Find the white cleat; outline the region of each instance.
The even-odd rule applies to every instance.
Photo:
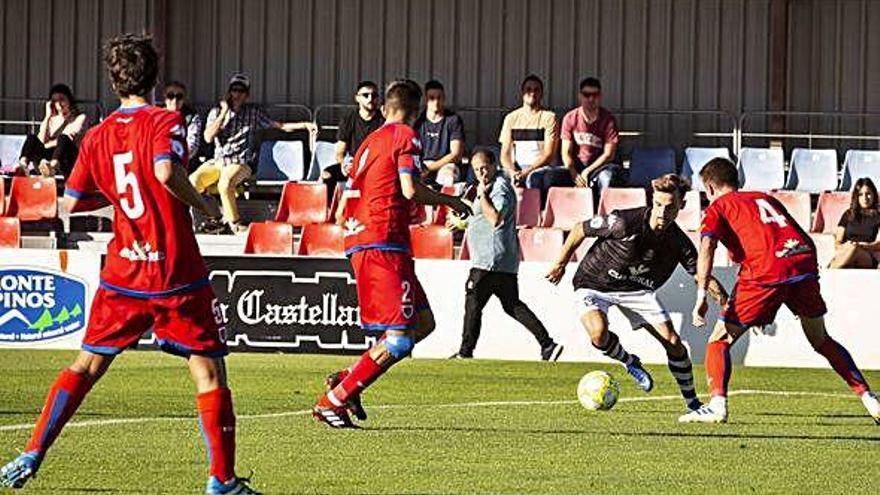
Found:
[[[678,423],[710,423],[715,424],[722,423],[726,423],[728,417],[726,409],[721,411],[717,411],[710,406],[712,405],[703,405],[702,407],[687,413],[678,418]]]
[[[880,401],[875,393],[870,391],[865,393],[861,396],[863,404],[866,408],[876,424],[880,425]]]

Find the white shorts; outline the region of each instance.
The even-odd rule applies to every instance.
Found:
[[[583,288],[574,290],[579,318],[591,311],[599,311],[607,316],[610,306],[616,306],[630,322],[634,330],[642,328],[646,325],[656,326],[670,320],[669,315],[653,291],[604,292]]]

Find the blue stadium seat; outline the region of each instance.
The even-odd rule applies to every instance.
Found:
[[[816,193],[820,193],[824,191],[831,191],[837,188],[838,178],[837,171],[838,167],[836,150],[830,149],[813,149],[795,148],[792,153],[789,173],[785,189]]]
[[[783,149],[751,148],[742,148],[739,157],[738,166],[741,186],[743,190],[768,190],[781,189],[785,182]]]
[[[685,149],[685,157],[682,169],[682,175],[691,180],[693,190],[704,191],[702,183],[699,178],[699,173],[705,164],[712,159],[719,157],[730,159],[730,154],[727,148],[720,147],[716,148],[690,147]]]
[[[323,141],[320,140],[316,142],[311,164],[307,180],[313,181],[320,179],[320,173],[328,167],[332,165],[336,164],[335,147],[335,142]]]
[[[634,187],[648,187],[653,179],[662,175],[675,172],[676,165],[675,158],[675,152],[674,148],[661,147],[657,148],[635,148],[632,153],[629,170],[628,185]]]
[[[264,141],[261,145],[256,174],[257,183],[281,183],[304,180],[307,171],[308,155],[308,144],[300,139],[290,141]]]
[[[21,149],[26,139],[26,135],[0,135],[0,168],[13,166],[18,163]]]
[[[849,191],[857,180],[863,177],[867,177],[871,178],[875,185],[880,185],[880,151],[860,150],[848,150],[845,156],[844,171],[840,189],[844,191]]]

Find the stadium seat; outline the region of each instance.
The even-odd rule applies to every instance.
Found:
[[[332,223],[322,223],[320,224],[310,224],[303,226],[302,235],[296,254],[308,256],[331,257],[345,257],[344,246],[343,227]]]
[[[5,216],[6,205],[5,188],[5,178],[2,176],[0,176],[0,217]]]
[[[245,254],[285,254],[289,255],[293,253],[293,226],[289,224],[280,222],[255,222],[249,225],[247,241],[245,247]]]
[[[587,188],[555,187],[551,187],[548,192],[546,208],[541,226],[558,228],[568,231],[577,223],[587,220],[593,216],[593,194],[591,189]]]
[[[57,219],[57,191],[55,178],[45,178],[34,176],[18,176],[12,178],[9,200],[6,215],[18,217],[21,221],[26,222]]]
[[[534,227],[540,225],[540,211],[541,207],[540,200],[541,197],[539,189],[529,189],[517,188],[518,203],[517,204],[517,226]]]
[[[645,189],[641,188],[618,188],[610,187],[603,190],[600,199],[598,211],[598,215],[606,215],[612,211],[647,206],[647,195]]]
[[[437,225],[411,225],[410,230],[413,255],[415,258],[426,259],[453,259],[453,239],[452,234],[447,228]]]
[[[431,208],[430,216],[429,214],[430,223],[437,225],[445,225],[446,220],[448,213],[448,207],[444,205],[439,205]],[[449,195],[457,195],[457,188],[454,186],[442,186],[441,193]]]
[[[21,231],[19,219],[14,217],[0,217],[0,248],[19,248],[21,243]]]
[[[714,148],[690,147],[685,149],[685,156],[682,168],[682,175],[690,180],[692,184],[692,188],[697,191],[703,191],[704,189],[699,174],[705,164],[712,159],[719,157],[730,159],[730,154],[727,148]]]
[[[23,145],[26,140],[26,135],[21,135],[5,134],[0,136],[0,169],[10,170],[16,165],[19,159]]]
[[[810,196],[808,192],[794,191],[783,191],[771,191],[769,195],[780,201],[790,214],[805,232],[809,232],[811,224],[811,211]]]
[[[686,231],[699,231],[702,218],[701,199],[700,192],[692,190],[686,193],[685,198],[685,204],[682,210],[680,210],[676,221],[680,227]]]
[[[844,192],[823,192],[819,198],[811,231],[815,233],[833,233],[835,230],[843,214],[851,205],[851,197],[850,193]]]
[[[741,148],[738,165],[741,189],[755,191],[766,191],[783,188],[785,182],[784,177],[784,158],[782,149],[774,148]]]
[[[291,141],[265,141],[261,144],[255,179],[260,183],[284,182],[302,180],[306,178],[307,170],[305,150],[309,143],[300,140]]]
[[[335,143],[327,141],[317,141],[315,144],[315,149],[312,157],[312,161],[307,179],[312,181],[319,180],[321,172],[330,166],[336,164]]]
[[[815,233],[811,233],[810,236],[816,247],[816,252],[818,264],[820,268],[824,268],[829,265],[834,256],[835,246],[834,236],[830,234]]]
[[[857,180],[863,177],[870,177],[876,186],[880,188],[880,151],[858,150],[848,150],[845,156],[843,178],[842,178],[840,190],[845,191],[850,191]]]
[[[518,233],[520,252],[520,259],[524,261],[543,261],[547,262],[556,260],[563,246],[564,234],[562,230],[554,228],[547,228],[537,227],[519,229]]]
[[[830,149],[815,149],[795,148],[792,152],[789,173],[785,187],[787,189],[815,193],[820,193],[824,191],[832,191],[837,189],[838,181],[838,167],[836,150]]]
[[[345,183],[336,183],[328,212],[328,221],[335,222],[336,212],[340,202],[342,194],[345,188]]]
[[[277,222],[282,222],[297,226],[302,226],[312,223],[322,223],[326,221],[328,216],[327,193],[326,185],[321,183],[305,183],[287,182],[284,186],[275,220]]]
[[[632,153],[629,169],[629,173],[627,184],[633,187],[649,187],[653,179],[662,175],[675,172],[676,168],[675,149],[662,146],[661,148],[635,148]]]

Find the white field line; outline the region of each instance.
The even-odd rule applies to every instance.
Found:
[[[371,406],[370,409],[377,410],[426,408],[435,409],[450,409],[484,407],[533,406],[544,406],[576,404],[577,400],[561,400],[549,401],[535,400],[533,401],[493,401],[435,404],[424,404],[408,405],[400,404]],[[133,424],[193,421],[192,417],[138,417],[136,418],[121,418],[77,421],[68,423],[64,428],[94,427]],[[800,391],[746,390],[729,391],[729,395],[756,395],[798,397],[849,398],[853,394],[844,394]],[[236,419],[245,420],[268,419],[309,415],[311,410],[291,411],[246,415],[238,415]],[[622,397],[618,402],[639,402],[681,400],[681,395],[666,395],[662,396]],[[0,425],[0,432],[27,430],[34,428],[35,424]]]

